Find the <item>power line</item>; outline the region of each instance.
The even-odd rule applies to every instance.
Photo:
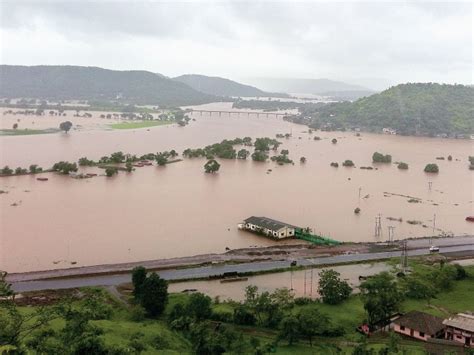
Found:
[[[375,218],[375,237],[380,237],[382,234],[381,214],[380,214],[376,217]]]

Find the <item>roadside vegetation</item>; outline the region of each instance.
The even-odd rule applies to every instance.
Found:
[[[442,260],[418,259],[409,260],[412,272],[408,274],[381,273],[370,277],[359,286],[360,294],[352,294],[353,289],[332,269],[321,270],[318,291],[321,296],[319,300],[295,296],[291,290],[283,288],[271,292],[261,291],[255,286],[247,286],[243,302],[215,300],[201,293],[169,294],[167,281],[141,267],[135,268],[132,275],[133,287],[120,287],[121,297],[102,290],[87,288],[69,291],[54,291],[55,297],[45,297],[39,293],[17,299],[4,278],[0,277],[0,320],[4,326],[0,328],[0,349],[9,349],[13,353],[28,351],[35,353],[90,354],[152,354],[162,352],[172,354],[270,354],[424,354],[424,343],[408,340],[385,333],[376,333],[368,339],[356,332],[356,328],[363,323],[376,324],[394,312],[418,310],[442,317],[472,309],[471,295],[474,291],[474,266],[465,267],[447,264]],[[31,301],[35,306],[26,306]]]

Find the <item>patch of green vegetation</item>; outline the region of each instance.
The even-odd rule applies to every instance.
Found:
[[[29,135],[48,134],[60,132],[60,130],[58,129],[48,128],[50,129],[44,129],[40,130],[36,129],[0,129],[0,136],[12,136]]]
[[[336,130],[343,130],[356,127],[368,131],[381,132],[383,128],[391,128],[396,130],[397,134],[434,136],[440,134],[454,137],[460,135],[465,137],[474,130],[474,122],[472,118],[473,102],[472,98],[474,89],[470,86],[429,83],[410,83],[397,85],[378,94],[371,95],[352,102],[347,101],[332,103],[324,105],[306,105],[300,107],[300,115],[293,116],[287,119],[297,123],[306,124],[315,129]]]
[[[175,123],[174,121],[155,120],[151,120],[149,121],[127,122],[123,122],[119,123],[111,124],[108,126],[114,129],[134,129],[145,128],[164,125]]]

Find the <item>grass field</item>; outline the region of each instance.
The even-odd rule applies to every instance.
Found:
[[[12,136],[29,135],[48,134],[60,132],[60,130],[51,128],[49,129],[38,130],[36,129],[0,129],[0,136]]]
[[[164,125],[175,123],[174,121],[149,120],[149,121],[124,122],[112,124],[108,126],[114,129],[134,129],[145,128]]]

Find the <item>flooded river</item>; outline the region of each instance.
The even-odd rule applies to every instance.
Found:
[[[235,225],[250,215],[266,216],[304,227],[309,226],[316,232],[341,241],[367,241],[386,240],[389,226],[394,226],[395,238],[425,236],[434,233],[474,234],[474,223],[465,222],[465,216],[474,215],[473,204],[474,171],[468,171],[467,156],[474,155],[473,143],[469,141],[362,134],[360,138],[349,132],[324,132],[306,133],[306,127],[289,123],[275,118],[197,114],[187,127],[172,125],[130,130],[108,130],[96,129],[41,135],[0,137],[0,166],[26,167],[34,163],[47,168],[59,160],[76,160],[84,155],[93,160],[116,151],[137,154],[174,149],[180,152],[189,147],[194,148],[236,137],[275,137],[276,133],[293,133],[292,139],[281,139],[283,149],[288,149],[295,165],[279,166],[272,162],[232,161],[220,160],[221,170],[212,176],[203,172],[204,159],[189,159],[163,167],[142,167],[131,173],[120,173],[112,178],[99,177],[80,180],[54,174],[45,174],[50,181],[42,182],[31,176],[0,178],[0,189],[7,192],[0,195],[0,269],[16,272],[155,259],[224,251],[226,247],[235,248],[257,245],[270,245],[275,242],[238,230]],[[392,155],[394,161],[403,161],[409,163],[409,170],[402,171],[392,164],[383,165],[370,163],[374,151]],[[328,165],[335,160],[340,163],[346,159],[353,160],[357,168],[333,168]],[[422,170],[427,163],[437,163],[441,169],[438,175],[425,174]],[[382,223],[382,237],[374,238],[374,220],[380,214]],[[409,203],[407,198],[396,194],[420,198],[422,203]],[[435,160],[435,157],[453,155],[453,161]],[[373,166],[379,170],[361,170],[359,166]],[[407,224],[407,220],[421,221],[420,225]],[[306,164],[298,163],[301,156],[308,158]],[[227,108],[229,104],[219,103],[215,108]],[[387,217],[402,218],[401,222],[388,220]],[[359,216],[353,212],[356,207],[362,208]],[[314,134],[322,137],[320,141],[313,140]],[[331,144],[332,138],[338,138],[338,144]]]
[[[169,288],[170,292],[182,292],[186,290],[195,290],[213,297],[217,296],[222,300],[231,299],[235,301],[242,301],[245,297],[245,288],[250,285],[254,285],[258,287],[260,292],[272,292],[279,288],[285,287],[293,290],[295,297],[306,297],[315,298],[319,297],[317,290],[319,279],[319,273],[322,269],[317,268],[290,272],[284,272],[260,275],[249,277],[248,280],[221,283],[220,280],[206,281],[193,281],[174,283],[170,283]],[[375,263],[373,264],[363,264],[336,266],[329,268],[341,273],[340,278],[346,280],[354,290],[360,285],[359,276],[370,276],[381,272],[391,270],[390,266],[384,263]]]

